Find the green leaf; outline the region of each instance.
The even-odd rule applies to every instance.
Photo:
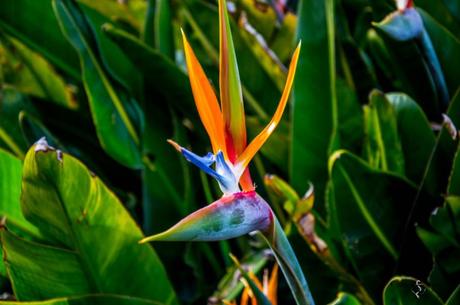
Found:
[[[454,305],[460,303],[460,285],[459,285],[452,294],[447,301],[445,305]]]
[[[60,30],[52,8],[51,1],[47,0],[16,0],[14,1],[2,1],[0,4],[0,27],[35,51],[41,54],[52,63],[76,79],[80,79],[77,54],[65,38]]]
[[[420,281],[413,278],[407,277],[395,277],[389,282],[385,288],[383,295],[384,305],[394,305],[398,304],[411,305],[442,305],[443,303],[441,300],[433,290]]]
[[[366,131],[366,139],[365,150],[370,166],[376,169],[393,172],[397,174],[404,175],[404,157],[397,128],[396,112],[384,94],[375,89],[370,95],[370,100],[369,105],[364,108]]]
[[[27,222],[21,212],[20,199],[22,171],[22,162],[0,148],[0,218],[2,218],[2,222],[5,222],[16,230],[31,236],[39,236],[38,230],[33,226]],[[3,285],[7,280],[7,272],[3,260],[0,263],[0,284]],[[4,251],[0,249],[0,254]]]
[[[397,120],[397,132],[401,142],[402,149],[404,156],[404,161],[406,176],[414,182],[419,183],[422,179],[432,151],[435,145],[435,136],[431,128],[430,123],[422,110],[416,102],[407,95],[402,93],[391,93],[385,95],[395,111]]]
[[[369,44],[370,52],[380,69],[387,79],[397,90],[405,93],[412,97],[421,105],[430,120],[439,120],[442,111],[441,109],[436,87],[433,78],[430,73],[429,68],[424,60],[420,50],[417,46],[415,42],[397,42],[385,35],[380,34],[383,32],[370,29],[367,35],[367,43]]]
[[[0,149],[0,217],[6,217],[6,221],[10,226],[10,224],[24,232],[26,232],[32,235],[39,236],[38,230],[26,220],[22,214],[20,202],[21,192],[22,166],[22,162],[8,153]]]
[[[175,65],[175,63],[158,51],[150,47],[134,36],[126,32],[116,28],[109,24],[106,24],[103,29],[105,34],[117,44],[125,53],[144,77],[145,85],[149,90],[153,91],[152,95],[159,95],[167,100],[167,103],[171,105],[178,111],[189,116],[191,119],[196,118],[192,122],[199,124],[198,120],[196,119],[197,115],[190,114],[197,114],[194,104],[192,93],[187,75]]]
[[[166,303],[161,303],[145,299],[138,298],[130,296],[105,294],[99,294],[97,295],[89,295],[77,296],[61,298],[57,298],[44,301],[21,302],[11,301],[0,301],[0,305],[15,305],[19,304],[32,305],[104,305],[108,304],[115,305],[163,305]]]
[[[117,2],[110,0],[100,0],[96,1],[90,0],[77,0],[78,4],[92,9],[98,12],[103,15],[109,20],[111,20],[135,32],[139,32],[140,30],[147,4],[142,1],[137,0],[130,1],[130,3]]]
[[[155,48],[161,53],[174,61],[174,52],[173,29],[172,18],[171,5],[169,0],[156,0],[155,12],[154,25],[154,32]]]
[[[32,109],[32,106],[28,98],[24,95],[11,88],[1,90],[2,100],[0,110],[0,145],[4,148],[12,152],[18,157],[22,159],[24,156],[27,149],[27,144],[23,136],[19,123],[19,113],[24,109]]]
[[[400,248],[404,239],[405,225],[417,191],[414,185],[402,178],[393,174],[379,171],[372,168],[356,156],[344,151],[337,151],[330,159],[330,172],[333,191],[332,197],[329,203],[333,225],[337,226],[344,249],[355,271],[364,285],[374,297],[378,296],[386,281],[390,278],[398,260],[402,260]],[[419,254],[420,261],[424,261],[423,250]],[[418,247],[414,247],[411,251],[417,251]]]
[[[421,15],[426,29],[433,44],[436,54],[438,58],[451,96],[456,92],[460,84],[460,80],[458,76],[458,71],[460,71],[460,57],[457,55],[460,54],[460,39],[451,33],[429,15],[421,9],[418,9]]]
[[[97,48],[100,54],[101,61],[105,68],[110,74],[116,80],[132,93],[139,93],[141,86],[141,79],[140,75],[136,69],[119,47],[115,44],[103,34],[102,27],[106,23],[111,21],[110,19],[91,7],[84,4],[79,5],[91,29],[97,44]]]
[[[173,137],[175,128],[172,123],[171,108],[188,118],[196,127],[200,125],[188,79],[185,73],[178,68],[171,60],[156,50],[152,49],[137,38],[108,24],[104,28],[104,33],[118,45],[127,54],[129,58],[141,73],[144,79],[145,93],[144,114],[146,118],[143,136],[143,153],[150,159],[144,173],[144,211],[146,219],[151,219],[144,223],[146,234],[152,234],[166,228],[176,218],[184,215],[184,213],[176,213],[187,208],[182,197],[184,185],[179,177],[186,177],[180,166],[182,159],[179,154],[176,154],[166,140]],[[171,200],[175,206],[175,211],[170,207]]]
[[[315,304],[308,284],[298,260],[286,235],[282,227],[276,217],[274,215],[271,231],[265,232],[262,235],[272,250],[274,255],[295,300],[297,305],[313,305]]]
[[[28,48],[18,40],[11,37],[5,38],[9,43],[11,50],[5,60],[10,63],[16,61],[20,61],[15,67],[11,67],[13,71],[5,75],[4,82],[15,87],[14,88],[23,93],[33,95],[41,98],[48,99],[60,105],[70,109],[74,109],[78,108],[77,102],[70,88],[61,76],[57,74],[53,67],[41,56]]]
[[[156,0],[148,0],[148,4],[142,31],[141,35],[141,39],[144,43],[150,47],[155,47],[155,40],[154,42],[155,36],[155,12]]]
[[[308,1],[304,0],[299,2],[298,17],[298,30],[296,39],[302,41],[302,48],[300,53],[298,67],[294,83],[292,118],[291,158],[290,169],[290,181],[293,187],[300,193],[306,188],[306,180],[314,181],[318,202],[323,203],[323,195],[327,178],[327,157],[333,132],[338,123],[335,90],[334,19],[334,12],[333,2],[318,0]]]
[[[20,300],[41,300],[72,295],[95,293],[125,293],[130,296],[146,298],[167,304],[177,304],[174,293],[161,262],[150,245],[138,245],[138,240],[142,238],[142,232],[112,192],[80,162],[69,155],[56,151],[45,142],[40,141],[28,151],[24,163],[21,205],[25,218],[38,228],[46,245],[24,240],[5,230],[2,233],[3,247],[6,254],[6,261],[16,297]]]
[[[447,192],[448,195],[455,195],[460,196],[460,145],[456,153],[453,163],[452,170],[449,178],[449,182]]]
[[[458,258],[460,254],[460,232],[458,228],[458,223],[460,223],[460,197],[451,196],[447,198],[444,206],[435,210],[429,220],[432,229],[429,231],[422,228],[417,228],[417,232],[420,238],[433,255],[434,259],[433,268],[429,277],[429,281],[432,286],[443,298],[447,298],[455,288],[460,279],[460,268],[458,264]]]
[[[433,17],[439,23],[449,30],[449,32],[456,36],[460,39],[460,24],[459,20],[456,20],[454,13],[449,10],[449,5],[445,2],[451,2],[451,0],[436,1],[436,2],[429,0],[419,0],[415,2],[417,6],[421,8]]]
[[[352,89],[341,79],[337,79],[336,85],[337,99],[341,103],[338,103],[338,118],[339,124],[335,136],[338,138],[341,148],[349,150],[354,153],[361,153],[362,149],[364,134],[364,118],[362,106],[359,104],[357,93]]]
[[[213,298],[220,300],[224,299],[227,300],[234,300],[239,294],[243,290],[244,286],[240,281],[235,281],[235,277],[240,273],[237,267],[233,265],[227,271],[225,275],[219,283],[216,290],[213,294]],[[249,270],[256,274],[267,264],[268,260],[267,254],[263,251],[254,253],[243,259],[241,262],[245,270]]]
[[[67,1],[59,0],[54,0],[53,5],[54,9],[59,21],[60,26],[70,43],[74,46],[80,57],[85,88],[89,101],[91,112],[98,136],[102,146],[111,157],[126,166],[139,169],[142,165],[139,149],[140,141],[138,132],[127,111],[128,99],[124,96],[119,94],[111,84],[104,72],[93,51],[85,35],[85,29],[81,29],[79,23],[80,13],[71,5],[67,5]]]
[[[353,295],[346,293],[340,292],[335,300],[331,303],[328,305],[361,305],[357,298],[356,299]]]
[[[458,145],[457,141],[453,140],[449,131],[444,125],[442,128],[437,137],[435,147],[434,147],[430,157],[429,162],[426,166],[425,173],[421,182],[420,190],[421,188],[427,193],[432,195],[440,205],[443,201],[442,194],[445,194],[448,187],[448,180],[450,175],[453,162]],[[460,91],[459,89],[450,102],[449,108],[447,111],[447,115],[455,126],[460,126]]]

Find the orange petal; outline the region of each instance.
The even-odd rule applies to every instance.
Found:
[[[268,292],[267,296],[272,305],[277,305],[277,297],[278,277],[278,265],[275,263],[274,267],[273,267],[272,271],[268,285]]]
[[[240,305],[248,305],[249,297],[249,288],[246,287],[243,292],[241,298]]]
[[[241,177],[239,181],[240,184],[243,191],[246,192],[252,191],[256,188],[254,188],[254,184],[253,182],[248,168],[246,168]]]
[[[187,67],[191,86],[196,106],[198,110],[200,118],[207,132],[211,142],[214,154],[221,150],[226,155],[224,131],[222,116],[220,108],[214,91],[208,80],[204,71],[196,57],[182,30],[183,41]]]
[[[269,123],[252,141],[246,148],[242,154],[238,158],[235,164],[239,172],[235,174],[238,176],[242,174],[244,170],[257,152],[262,146],[274,130],[280,121],[289,97],[293,82],[297,64],[301,45],[301,43],[299,43],[293,55],[290,65],[286,82],[281,99],[276,110],[274,115]]]

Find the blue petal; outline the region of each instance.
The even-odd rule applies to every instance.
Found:
[[[215,157],[212,153],[208,153],[207,155],[202,157],[197,155],[190,151],[182,147],[181,148],[181,152],[186,159],[190,162],[198,167],[206,173],[218,180],[220,178],[216,171],[209,167],[215,162]]]

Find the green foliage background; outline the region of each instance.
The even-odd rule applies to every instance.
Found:
[[[202,304],[237,298],[243,287],[236,267],[229,258],[230,252],[240,258],[245,269],[259,273],[274,262],[257,235],[213,243],[156,243],[152,246],[136,243],[144,236],[164,230],[189,213],[220,197],[217,185],[189,165],[165,141],[171,137],[202,155],[211,149],[196,112],[184,62],[180,29],[184,30],[214,86],[218,84],[218,15],[215,1],[195,0],[97,0],[4,0],[0,2],[0,213],[3,217],[0,233],[3,257],[0,267],[0,286],[7,299],[0,304],[15,304],[13,300],[34,304]],[[445,103],[423,45],[416,39],[397,43],[375,24],[396,9],[392,0],[291,0],[286,11],[275,11],[272,1],[237,0],[232,2],[232,28],[242,82],[250,139],[266,125],[275,109],[286,78],[286,68],[297,40],[303,44],[290,104],[281,124],[251,165],[258,191],[269,199],[298,256],[317,304],[435,304],[460,305],[460,153],[456,126],[460,126],[460,6],[457,0],[415,0],[415,5],[430,38],[448,91],[449,103]],[[280,278],[278,304],[294,304],[285,282]],[[53,148],[35,142],[44,136]],[[314,204],[311,192],[310,182],[314,187]]]

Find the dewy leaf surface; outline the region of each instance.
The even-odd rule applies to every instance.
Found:
[[[2,242],[6,256],[6,262],[12,281],[15,294],[19,300],[41,300],[72,295],[96,293],[120,293],[157,301],[166,304],[177,304],[174,293],[163,267],[154,250],[148,245],[139,245],[138,242],[143,236],[137,225],[113,193],[79,161],[69,155],[56,151],[41,142],[30,149],[24,162],[21,206],[26,219],[38,227],[46,245],[33,243],[22,239],[5,230],[2,233]]]

